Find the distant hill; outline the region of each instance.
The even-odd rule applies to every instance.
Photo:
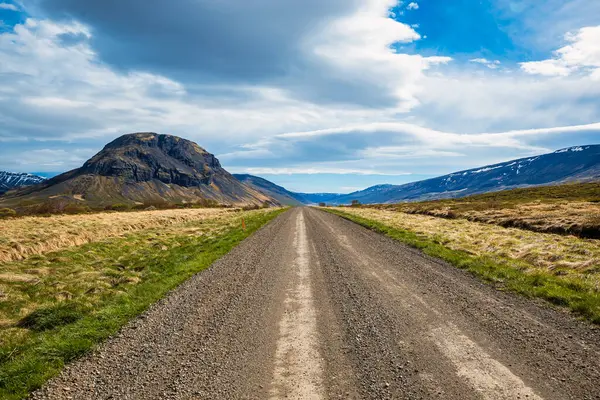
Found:
[[[292,192],[263,178],[247,174],[233,174],[234,177],[243,183],[250,186],[266,195],[271,197],[284,205],[296,206],[304,204],[306,203],[297,197],[298,194]]]
[[[323,203],[329,203],[336,200],[343,195],[336,193],[295,193],[296,198],[303,202],[305,204],[309,205]]]
[[[587,145],[568,148],[551,153],[534,157],[524,158],[453,173],[439,177],[402,185],[383,185],[375,186],[330,200],[336,204],[349,204],[353,199],[365,204],[380,203],[390,203],[404,201],[414,201],[461,197],[476,194],[522,187],[558,184],[572,182],[587,182],[600,180],[600,145]]]
[[[277,203],[274,199],[240,182],[222,168],[217,158],[193,142],[175,136],[152,133],[134,133],[122,136],[106,145],[103,150],[90,159],[80,168],[70,171],[39,184],[10,192],[0,199],[0,206],[8,207],[33,206],[39,203],[58,202],[76,203],[92,207],[110,206],[116,204],[195,203],[210,202],[234,205],[261,205],[266,202]]]
[[[19,173],[0,171],[0,195],[1,195],[10,190],[26,186],[38,184],[44,182],[45,178],[38,176],[26,173]]]
[[[269,196],[274,198],[282,204],[292,206],[317,204],[331,200],[336,199],[342,195],[334,193],[299,193],[290,191],[263,178],[247,174],[234,174],[235,177],[242,182]]]

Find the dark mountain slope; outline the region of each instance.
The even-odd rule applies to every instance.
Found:
[[[273,199],[243,184],[222,168],[218,160],[195,143],[175,136],[152,133],[135,133],[122,136],[105,146],[103,150],[86,162],[82,167],[55,177],[39,185],[24,188],[11,193],[0,200],[1,205],[8,206],[31,205],[37,203],[57,200],[81,203],[93,207],[111,205],[117,203],[135,204],[168,203],[191,203],[211,201],[223,204],[253,204],[260,205],[266,202],[276,203]]]
[[[278,201],[280,203],[284,205],[297,206],[305,203],[297,198],[297,194],[290,191],[263,178],[247,174],[233,174],[234,177],[243,183]]]
[[[246,174],[233,174],[236,178],[268,196],[272,197],[279,201],[282,204],[295,206],[300,205],[310,205],[322,203],[326,203],[331,200],[336,199],[343,195],[332,193],[302,193],[292,192],[263,178]]]

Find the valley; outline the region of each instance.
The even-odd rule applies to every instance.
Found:
[[[0,400],[600,400],[600,0],[498,0],[484,1],[412,0],[256,0],[91,1],[75,0],[0,0]]]
[[[600,276],[598,146],[584,146],[402,185],[380,185],[350,194],[294,192],[258,176],[227,173],[216,157],[194,143],[168,134],[134,133],[116,138],[80,167],[47,180],[18,182],[0,198],[0,397],[8,399],[187,399],[191,398],[348,399],[594,399],[599,374]]]
[[[280,196],[282,204],[293,205],[301,204],[314,205],[322,203],[333,205],[346,205],[356,202],[363,204],[387,204],[467,197],[476,194],[498,192],[514,189],[541,186],[559,186],[570,183],[598,182],[600,178],[600,145],[589,145],[562,149],[547,154],[474,168],[420,181],[399,185],[383,184],[374,186],[348,194],[322,193],[309,194],[292,192],[262,178],[250,175],[237,175],[238,179],[268,196]]]

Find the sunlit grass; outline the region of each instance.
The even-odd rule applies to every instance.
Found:
[[[0,321],[0,399],[21,399],[59,371],[64,364],[82,355],[97,343],[114,333],[124,324],[194,274],[205,268],[283,210],[266,210],[244,211],[212,214],[212,218],[203,218],[156,228],[139,230],[121,237],[114,237],[51,253],[35,255],[26,259],[2,264],[4,277],[0,276]],[[241,218],[245,220],[246,230],[242,229]]]
[[[421,214],[453,219],[458,218],[510,227],[515,227],[542,232],[568,234],[590,238],[600,238],[600,183],[583,183],[510,190],[490,193],[462,198],[420,202],[366,206],[368,207],[415,214]]]
[[[122,235],[147,229],[165,227],[185,222],[221,218],[227,219],[229,215],[238,211],[234,209],[202,208],[198,209],[184,209],[126,212],[105,212],[92,214],[72,215],[34,216],[0,220],[2,227],[0,231],[0,263],[9,261],[20,260],[33,255],[46,253]]]

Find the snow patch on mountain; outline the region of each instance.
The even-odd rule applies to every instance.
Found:
[[[0,171],[0,194],[15,188],[37,184],[44,182],[46,179],[42,177],[26,173],[18,173],[12,172]]]

